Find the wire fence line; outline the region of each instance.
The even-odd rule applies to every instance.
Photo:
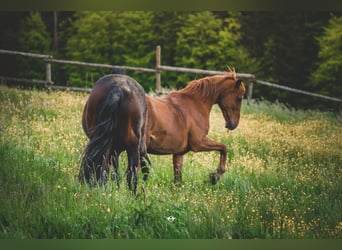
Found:
[[[92,90],[88,88],[81,88],[55,85],[51,78],[51,64],[65,64],[100,68],[115,69],[121,69],[153,73],[156,75],[156,92],[161,93],[161,75],[162,71],[167,71],[187,73],[193,73],[207,75],[212,75],[225,74],[225,71],[219,71],[189,68],[161,65],[161,46],[156,46],[156,64],[155,68],[150,68],[126,66],[122,66],[106,64],[91,63],[67,60],[55,59],[50,55],[15,51],[0,49],[0,54],[5,54],[17,56],[22,56],[40,59],[45,62],[46,79],[44,80],[16,78],[12,77],[0,76],[0,81],[3,82],[9,81],[24,82],[40,84],[45,84],[46,87],[54,89],[88,92]],[[293,88],[278,84],[256,79],[255,74],[243,73],[237,73],[238,78],[246,79],[248,83],[247,98],[248,102],[252,99],[253,91],[253,85],[258,84],[287,91],[333,101],[342,104],[342,98],[333,97]]]

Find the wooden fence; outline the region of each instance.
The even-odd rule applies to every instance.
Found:
[[[113,65],[106,64],[90,63],[75,61],[55,59],[50,55],[39,54],[6,50],[0,49],[0,53],[5,54],[22,56],[35,58],[43,60],[45,63],[45,69],[46,75],[45,80],[29,79],[17,78],[1,76],[0,77],[1,82],[11,81],[35,83],[38,84],[45,84],[45,86],[54,89],[67,89],[73,91],[77,91],[90,92],[92,89],[61,86],[56,86],[51,78],[51,64],[64,64],[102,68],[114,69],[117,68],[128,70],[154,73],[156,76],[156,92],[161,93],[161,75],[162,71],[168,71],[188,73],[194,73],[208,75],[226,74],[224,71],[218,71],[189,68],[161,65],[161,46],[156,46],[156,64],[155,68],[149,68]],[[248,89],[247,94],[248,104],[252,98],[253,89],[253,85],[256,84],[264,85],[269,87],[281,89],[283,90],[297,93],[320,98],[340,103],[340,112],[342,116],[342,99],[323,95],[289,87],[256,79],[253,74],[243,73],[237,73],[237,76],[247,80]]]

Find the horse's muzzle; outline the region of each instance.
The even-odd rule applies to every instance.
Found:
[[[234,130],[237,126],[237,125],[238,124],[233,122],[229,120],[226,122],[226,126],[225,127],[230,130]]]

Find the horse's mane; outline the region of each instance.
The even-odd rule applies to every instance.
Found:
[[[194,80],[188,83],[188,85],[184,88],[178,91],[181,93],[188,94],[188,95],[199,94],[201,99],[204,99],[214,94],[218,91],[217,85],[223,81],[223,80],[230,79],[236,81],[237,77],[235,71],[231,71],[221,75],[210,76],[199,79]]]

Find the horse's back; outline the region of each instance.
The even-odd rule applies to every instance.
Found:
[[[90,137],[94,128],[98,122],[98,115],[101,109],[105,103],[108,94],[112,93],[112,95],[115,90],[119,90],[123,93],[123,97],[120,101],[121,106],[126,109],[126,112],[130,112],[132,108],[135,108],[135,111],[140,111],[147,112],[142,109],[146,109],[146,105],[145,94],[144,90],[139,83],[129,76],[116,74],[110,74],[102,77],[95,83],[93,88],[85,105],[83,112],[82,121],[83,129],[87,136]],[[113,99],[115,96],[113,94]],[[130,103],[130,105],[126,104]]]
[[[111,75],[106,75],[102,77],[96,82],[90,95],[88,101],[92,101],[98,103],[104,100],[104,98],[114,87],[118,87],[123,90],[123,91],[128,98],[135,97],[139,97],[138,101],[144,101],[145,95],[144,89],[142,87],[137,81],[130,77],[126,75],[114,74],[109,74]]]

